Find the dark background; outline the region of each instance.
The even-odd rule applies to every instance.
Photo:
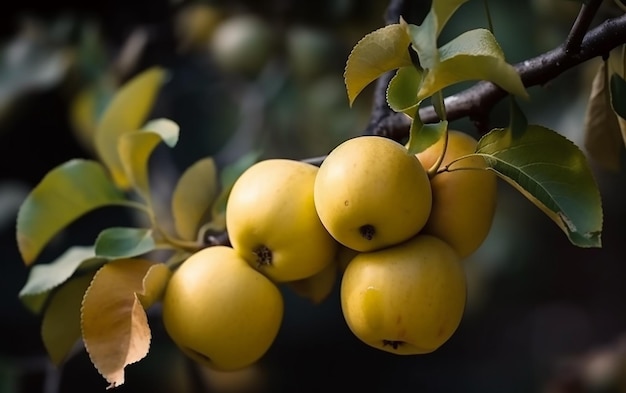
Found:
[[[182,51],[175,21],[190,2],[91,1],[87,2],[18,2],[2,5],[0,31],[3,54],[0,66],[0,279],[0,392],[37,392],[104,391],[106,385],[83,352],[70,359],[61,371],[49,366],[39,334],[40,316],[30,314],[16,297],[28,275],[15,246],[15,214],[23,197],[53,167],[75,157],[93,158],[92,151],[81,142],[70,112],[78,93],[111,71],[122,82],[152,64],[169,68],[172,78],[160,95],[151,117],[168,117],[181,124],[181,139],[175,150],[159,153],[154,163],[167,189],[175,174],[201,157],[212,155],[222,167],[260,144],[264,157],[304,158],[325,154],[339,142],[361,132],[367,123],[372,89],[367,89],[349,109],[341,77],[347,54],[359,38],[382,25],[386,1],[219,1],[206,3],[231,17],[250,11],[274,27],[278,43],[258,72],[245,75],[218,68],[207,43]],[[500,182],[500,199],[493,229],[484,246],[466,261],[469,284],[467,313],[455,335],[434,354],[401,358],[368,347],[353,336],[342,319],[337,288],[325,302],[317,306],[285,289],[286,307],[284,325],[274,345],[256,368],[227,376],[200,370],[182,356],[164,333],[157,310],[150,315],[154,340],[148,358],[126,368],[126,383],[116,390],[130,392],[309,392],[332,391],[391,392],[626,392],[623,335],[626,330],[626,263],[624,256],[625,176],[592,166],[600,187],[605,215],[602,249],[579,249],[570,244],[564,234],[540,211],[504,182]],[[490,1],[495,33],[509,61],[515,63],[556,46],[564,39],[578,9],[576,2],[562,0],[509,2]],[[589,84],[597,62],[567,72],[545,87],[530,89],[531,101],[522,104],[530,121],[554,128],[582,146],[583,123]],[[309,26],[328,35],[321,68],[299,76],[286,54],[286,40],[293,26]],[[90,244],[103,227],[133,222],[124,212],[94,212],[71,226],[41,255],[40,262],[50,261],[72,244]],[[474,0],[463,6],[444,31],[443,40],[473,27],[487,27],[482,2]],[[137,27],[148,33],[147,43],[128,67],[115,67],[121,50]],[[50,56],[61,49],[74,54],[67,68],[41,83],[32,65],[48,64]],[[9,67],[7,49],[26,36],[30,51],[21,67]],[[100,27],[100,45],[82,46],[81,28],[91,22]],[[492,113],[492,127],[507,124],[506,108],[499,104]],[[418,24],[429,6],[416,1],[408,21]],[[459,120],[452,126],[478,136],[467,120]],[[24,20],[36,21],[38,34],[25,34]],[[238,143],[227,143],[234,134]]]

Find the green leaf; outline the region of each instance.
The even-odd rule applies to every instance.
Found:
[[[102,116],[95,131],[94,140],[96,150],[100,158],[109,170],[116,185],[123,189],[127,189],[132,185],[124,170],[118,151],[118,141],[121,135],[139,130],[146,121],[161,85],[165,82],[167,74],[162,68],[154,67],[142,72],[122,86],[112,99]]]
[[[171,147],[175,145],[178,139],[178,125],[165,119],[160,119],[158,124],[154,123],[153,128],[160,130],[158,131],[141,131],[122,135],[119,140],[119,156],[126,177],[131,185],[142,197],[148,205],[152,205],[149,180],[149,160],[152,153],[157,146],[162,142],[164,142]]]
[[[439,37],[439,35],[449,20],[462,4],[463,4],[470,0],[432,0],[431,7],[429,13],[434,20],[435,32],[435,37]]]
[[[42,340],[52,362],[58,366],[67,358],[72,349],[80,339],[81,333],[80,311],[84,294],[90,284],[95,272],[69,280],[65,283],[52,294],[49,305],[46,309],[42,320],[41,331]]]
[[[443,28],[451,17],[462,4],[469,0],[433,0],[429,12],[420,26],[412,25],[405,25],[407,33],[410,37],[413,49],[417,52],[421,67],[425,69],[430,69],[434,67],[438,64],[440,55],[437,46],[437,40]]]
[[[114,186],[100,164],[92,160],[73,159],[51,170],[31,192],[22,204],[18,213],[16,234],[19,250],[26,265],[30,265],[54,236],[68,225],[83,215],[95,209],[109,205],[121,204],[125,203],[125,197],[121,191]]]
[[[194,240],[197,238],[199,229],[208,214],[210,216],[212,205],[217,198],[219,189],[217,168],[212,158],[208,157],[200,160],[191,165],[182,175],[178,181],[173,193],[172,200],[172,213],[175,227],[177,232],[183,239],[190,240]]]
[[[47,264],[39,264],[32,267],[25,285],[20,291],[18,295],[26,307],[35,313],[40,312],[51,290],[67,281],[79,268],[82,264],[101,263],[105,263],[105,259],[96,257],[93,247],[75,246],[70,248],[53,261]]]
[[[563,136],[550,129],[537,125],[530,125],[522,135],[515,135],[508,129],[495,129],[481,138],[478,144],[476,153],[483,157],[491,169],[512,185],[550,217],[567,235],[571,243],[580,247],[601,247],[602,215],[601,199],[597,185],[584,155],[577,146]]]
[[[528,127],[528,123],[527,119],[525,115],[517,103],[517,102],[512,95],[510,98],[510,117],[509,128],[513,137],[515,138],[524,134]]]
[[[110,259],[131,257],[141,255],[154,250],[155,246],[155,242],[152,236],[152,230],[143,228],[115,227],[104,229],[98,236],[95,243],[95,252],[97,256]]]
[[[400,24],[391,24],[367,34],[355,45],[347,59],[344,76],[349,102],[351,106],[359,93],[368,85],[386,72],[407,66],[412,65],[408,50],[410,39],[404,26]]]
[[[391,109],[397,112],[402,112],[412,117],[414,117],[420,102],[416,96],[420,86],[422,76],[422,72],[413,66],[407,66],[397,70],[396,74],[391,80],[387,89],[387,101]]]
[[[408,150],[410,154],[417,154],[425,150],[436,143],[447,132],[448,126],[448,121],[441,121],[437,123],[423,124],[420,122],[413,121],[411,125],[408,146]],[[427,170],[430,168],[424,168]]]
[[[439,62],[439,57],[440,57],[437,45],[435,19],[432,13],[428,13],[421,26],[417,26],[412,24],[406,25],[407,33],[411,38],[412,49],[417,53],[419,61],[419,66],[425,70],[429,70],[435,67]]]
[[[529,97],[516,69],[505,61],[504,56],[492,33],[485,29],[476,29],[464,33],[440,48],[440,62],[426,73],[417,99],[422,100],[433,95],[444,88],[463,81],[478,80],[490,81],[510,93],[525,98]]]

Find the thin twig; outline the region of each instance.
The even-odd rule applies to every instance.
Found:
[[[581,10],[566,41],[560,46],[536,57],[516,64],[515,67],[520,74],[524,86],[528,87],[542,85],[555,78],[562,73],[592,58],[605,55],[614,48],[626,42],[626,15],[607,20],[592,30],[587,31],[601,1],[590,0]],[[495,104],[509,94],[491,82],[480,82],[469,89],[448,97],[444,101],[449,121],[468,117],[475,123],[479,131],[483,133],[489,129],[488,123],[489,113]],[[408,135],[410,120],[404,114],[392,112],[383,113],[383,107],[379,100],[384,96],[389,76],[385,74],[385,78],[380,78],[374,94],[374,109],[368,125],[364,133],[384,136],[399,141],[404,140]],[[424,124],[439,121],[433,106],[420,108],[419,114]]]
[[[571,29],[565,42],[565,51],[568,53],[573,53],[578,51],[583,40],[603,0],[590,0],[587,2],[583,2],[579,13]]]
[[[516,69],[519,73],[523,83],[527,87],[544,85],[566,71],[595,57],[607,55],[611,50],[620,45],[626,43],[626,14],[619,17],[607,20],[586,34],[580,44],[579,49],[576,53],[567,53],[564,44],[550,51],[531,59],[526,60],[515,65]],[[445,103],[449,122],[450,121],[482,114],[488,113],[495,104],[508,95],[507,92],[490,82],[479,82],[471,88],[446,98]],[[410,124],[408,119],[402,114],[396,114],[394,125],[402,129],[402,131],[394,130],[394,135],[407,135]],[[420,116],[423,122],[427,123],[439,120],[433,106],[420,108]]]

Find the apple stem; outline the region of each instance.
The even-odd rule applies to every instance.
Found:
[[[435,163],[427,170],[427,174],[430,180],[431,179],[437,174],[439,169],[443,162],[448,145],[448,137],[449,133],[447,128],[443,136],[443,149],[441,153],[438,157]]]

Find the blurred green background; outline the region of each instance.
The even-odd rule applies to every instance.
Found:
[[[263,158],[285,157],[298,159],[323,155],[340,142],[363,131],[370,115],[372,87],[367,88],[350,109],[341,77],[349,51],[362,36],[382,26],[386,0],[265,1],[121,1],[72,2],[61,0],[44,3],[21,1],[0,15],[0,258],[0,393],[37,392],[105,391],[106,384],[80,349],[60,370],[48,363],[39,333],[40,316],[29,314],[16,297],[29,274],[18,254],[15,241],[15,218],[21,201],[51,168],[75,157],[94,158],[89,141],[94,122],[117,86],[147,67],[158,64],[170,70],[170,79],[160,94],[151,117],[170,117],[182,127],[179,144],[172,150],[158,150],[153,161],[156,187],[168,195],[178,174],[197,159],[211,155],[221,168],[252,152]],[[592,165],[601,190],[605,217],[602,249],[580,249],[572,246],[556,225],[506,183],[500,181],[500,198],[493,229],[484,246],[466,261],[470,293],[465,317],[454,336],[434,354],[400,358],[368,347],[350,334],[341,314],[338,291],[317,307],[285,289],[286,309],[284,324],[273,347],[256,367],[225,375],[198,368],[180,355],[164,332],[158,317],[152,318],[153,342],[148,358],[126,368],[126,383],[115,390],[122,392],[482,392],[626,392],[626,259],[624,255],[626,211],[626,177]],[[511,64],[555,47],[564,40],[578,10],[580,2],[563,0],[489,1],[495,33]],[[565,73],[545,86],[530,88],[531,100],[522,104],[530,121],[556,129],[582,147],[584,116],[591,82],[598,59]],[[73,224],[47,248],[39,261],[50,261],[71,245],[90,245],[102,228],[134,221],[122,212],[97,211]],[[470,28],[487,27],[483,1],[473,0],[462,6],[443,32],[443,42]],[[413,0],[408,22],[419,24],[431,3]],[[508,115],[503,103],[492,111],[491,126],[505,126]],[[451,125],[478,137],[469,120],[458,120]],[[594,23],[616,14],[609,0]]]

